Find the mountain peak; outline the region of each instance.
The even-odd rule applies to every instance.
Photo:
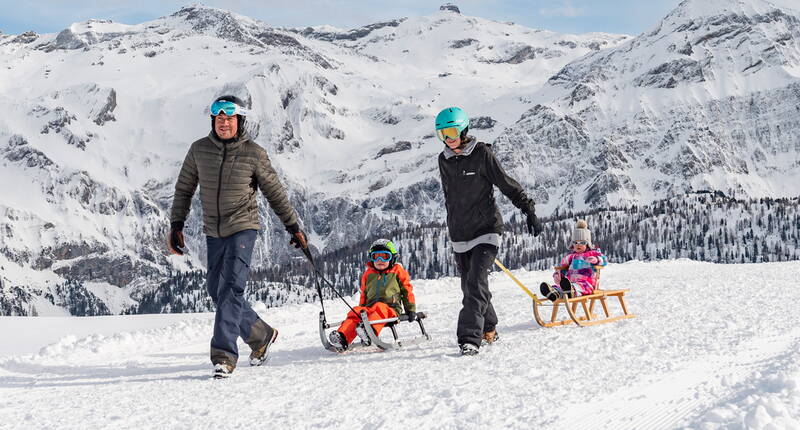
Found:
[[[179,18],[187,22],[191,23],[196,30],[213,27],[220,23],[220,21],[226,22],[247,21],[252,21],[251,19],[225,10],[211,7],[198,3],[193,3],[181,8],[170,16],[175,18]]]
[[[669,21],[672,18],[690,18],[697,19],[703,17],[707,17],[723,15],[728,15],[755,16],[764,14],[771,10],[778,9],[798,11],[798,6],[794,0],[684,0],[665,18]]]
[[[461,13],[459,8],[455,4],[451,3],[446,3],[439,7],[440,12],[441,11],[449,11],[454,12],[459,14]]]

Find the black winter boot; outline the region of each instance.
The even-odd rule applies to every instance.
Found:
[[[540,285],[540,290],[541,294],[549,300],[554,301],[561,297],[559,291],[543,281]]]
[[[562,276],[559,285],[563,292],[565,296],[565,297],[570,298],[574,297],[574,293],[572,288],[572,284],[566,276]]]

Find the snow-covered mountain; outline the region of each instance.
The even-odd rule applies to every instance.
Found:
[[[572,62],[550,78],[545,86],[528,97],[533,106],[519,117],[511,129],[498,137],[497,147],[522,180],[537,189],[538,200],[551,207],[564,206],[577,209],[645,201],[694,189],[717,189],[733,195],[757,197],[791,197],[800,194],[800,31],[800,4],[784,0],[685,0],[653,29],[611,49],[596,52]]]
[[[6,109],[0,120],[0,180],[7,185],[0,200],[0,302],[42,313],[84,308],[115,313],[127,308],[180,271],[202,268],[205,256],[198,201],[187,224],[189,258],[166,257],[163,243],[175,177],[189,144],[209,131],[208,102],[216,95],[232,92],[252,102],[249,131],[269,152],[317,249],[335,250],[405,227],[441,221],[443,209],[435,157],[442,148],[431,133],[433,117],[443,106],[460,105],[473,117],[473,134],[494,145],[510,171],[534,193],[540,214],[649,202],[699,189],[717,189],[738,197],[798,196],[800,158],[800,13],[791,0],[686,0],[650,31],[635,37],[602,33],[566,35],[463,15],[452,5],[426,16],[399,19],[348,30],[329,27],[281,28],[222,10],[192,4],[164,18],[132,26],[97,19],[73,25],[57,34],[0,34],[0,101]],[[291,254],[281,225],[262,207],[265,229],[256,246],[255,267],[281,261]],[[507,214],[514,212],[502,198]]]
[[[515,119],[519,111],[518,91],[532,91],[572,59],[625,40],[626,36],[605,34],[565,35],[469,17],[448,9],[423,16],[347,30],[329,28],[281,29],[222,10],[193,5],[151,22],[130,26],[97,19],[74,24],[57,34],[4,35],[0,42],[0,101],[6,110],[0,121],[0,180],[6,185],[0,205],[0,265],[8,296],[10,286],[22,286],[37,302],[70,302],[73,298],[55,298],[68,280],[80,280],[87,288],[79,296],[96,295],[118,311],[171,271],[203,266],[199,205],[195,205],[188,224],[190,258],[181,260],[165,257],[163,240],[175,177],[190,143],[209,132],[208,101],[221,93],[234,93],[251,101],[250,131],[258,143],[267,147],[316,246],[330,249],[364,238],[375,228],[392,225],[398,219],[413,223],[440,218],[441,198],[435,178],[435,156],[441,147],[431,136],[432,117],[445,105],[462,104],[476,117],[475,127],[490,139]],[[257,265],[287,256],[286,233],[265,211],[266,228],[257,245]]]

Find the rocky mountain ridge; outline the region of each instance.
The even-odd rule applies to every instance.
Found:
[[[539,214],[647,202],[701,188],[720,189],[739,197],[797,195],[797,101],[797,12],[792,7],[759,0],[739,3],[686,1],[651,31],[636,37],[600,33],[567,35],[467,16],[449,7],[422,17],[403,18],[344,31],[330,27],[283,29],[222,10],[192,4],[164,18],[132,26],[98,19],[74,24],[57,34],[26,33],[0,36],[0,99],[8,109],[0,121],[0,179],[11,186],[0,201],[0,268],[4,281],[0,298],[12,307],[44,314],[79,308],[114,313],[131,307],[182,272],[202,270],[205,257],[198,201],[187,222],[188,258],[166,257],[163,243],[175,177],[189,144],[209,131],[207,102],[221,93],[235,93],[252,104],[248,132],[268,151],[315,246],[321,252],[342,249],[386,231],[440,222],[443,209],[435,159],[442,146],[432,135],[432,119],[443,106],[462,105],[473,118],[473,134],[493,146],[510,170],[534,194]],[[262,231],[257,242],[253,266],[268,267],[292,257],[283,227],[261,204]],[[515,212],[504,202],[507,217]]]

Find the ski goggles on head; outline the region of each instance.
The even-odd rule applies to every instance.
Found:
[[[588,245],[588,241],[582,240],[577,240],[572,242],[574,243],[572,244],[577,245]]]
[[[210,108],[210,112],[212,116],[217,116],[222,112],[226,114],[227,116],[240,115],[246,116],[247,114],[246,110],[242,107],[232,102],[228,101],[221,100],[213,102]]]
[[[460,138],[460,130],[456,127],[450,127],[436,130],[437,137],[442,141],[444,141],[448,138],[454,140]]]
[[[387,251],[375,251],[370,254],[372,261],[378,261],[387,262],[391,261],[392,257],[391,253]]]

